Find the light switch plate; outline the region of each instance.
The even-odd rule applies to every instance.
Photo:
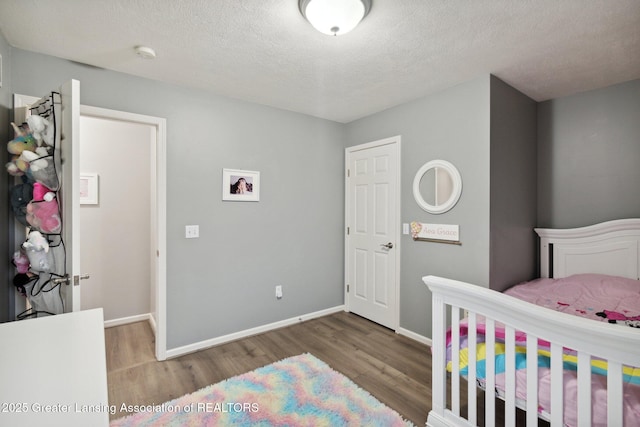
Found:
[[[189,225],[185,226],[185,237],[188,238],[198,238],[199,236],[199,226],[197,225]]]

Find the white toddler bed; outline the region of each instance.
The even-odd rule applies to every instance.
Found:
[[[574,425],[585,426],[597,425],[624,426],[640,425],[640,370],[633,367],[640,367],[640,331],[638,322],[631,321],[626,325],[612,324],[615,320],[595,321],[595,309],[586,305],[564,312],[554,311],[562,307],[545,307],[475,285],[428,275],[422,279],[432,292],[433,316],[432,349],[433,360],[432,407],[427,420],[427,426],[467,426],[479,423],[475,404],[468,404],[466,418],[461,413],[460,376],[486,390],[496,391],[484,393],[485,426],[494,425],[496,417],[495,395],[504,400],[506,426],[515,426],[516,406],[526,410],[526,426],[538,426],[538,417],[549,421],[552,426]],[[640,319],[640,223],[640,219],[624,219],[573,229],[535,229],[540,237],[541,275],[537,285],[573,283],[584,287],[592,282],[623,283],[635,295],[623,297],[629,319]],[[478,396],[476,387],[469,386],[465,401],[476,403]],[[584,317],[573,316],[569,311],[581,311]],[[449,394],[447,388],[448,375],[451,383]],[[572,305],[557,301],[557,306]],[[596,315],[604,318],[606,310]],[[460,321],[462,312],[467,317]],[[447,396],[452,402],[447,406]]]

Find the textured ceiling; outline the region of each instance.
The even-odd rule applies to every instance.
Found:
[[[337,38],[317,33],[298,11],[298,0],[0,0],[0,29],[11,46],[118,71],[342,122],[347,122],[429,94],[490,72],[534,99],[540,101],[640,78],[640,0],[373,0],[371,12],[353,32]],[[157,60],[144,60],[134,55],[133,46],[148,45],[157,51]]]

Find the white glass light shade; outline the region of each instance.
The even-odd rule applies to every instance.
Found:
[[[370,7],[370,0],[300,0],[299,4],[301,12],[316,30],[328,35],[340,35],[345,34],[354,29],[368,12]]]

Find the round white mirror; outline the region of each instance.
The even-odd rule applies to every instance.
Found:
[[[449,211],[459,200],[462,190],[462,180],[459,171],[450,162],[442,160],[432,160],[423,165],[418,171],[415,176],[413,184],[413,194],[416,201],[421,208],[430,213],[439,214]]]

